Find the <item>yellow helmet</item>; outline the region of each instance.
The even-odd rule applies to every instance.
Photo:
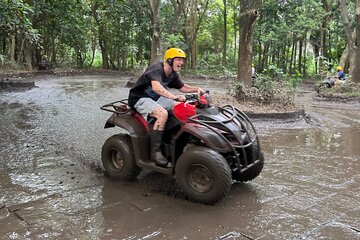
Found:
[[[341,66],[337,66],[336,70],[337,69],[339,71],[341,71],[343,68]]]
[[[182,58],[186,59],[186,55],[184,51],[178,48],[169,48],[165,53],[164,57],[164,61],[169,61],[167,60],[172,59],[176,57],[181,58]]]

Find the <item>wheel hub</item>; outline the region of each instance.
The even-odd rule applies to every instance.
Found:
[[[111,153],[111,159],[112,165],[115,169],[119,170],[123,168],[124,164],[123,157],[122,159],[122,155],[119,151],[113,150]]]
[[[207,192],[212,188],[214,182],[212,173],[209,169],[202,165],[196,164],[198,165],[194,165],[190,168],[188,181],[190,186],[197,191],[202,193]]]

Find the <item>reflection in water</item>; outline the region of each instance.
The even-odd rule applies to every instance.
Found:
[[[99,110],[100,105],[127,97],[128,89],[123,87],[130,77],[112,77],[86,76],[51,79],[43,79],[36,82],[37,87],[26,92],[1,92],[0,99],[1,122],[0,169],[0,238],[38,239],[42,238],[65,239],[277,239],[355,239],[359,237],[360,187],[359,166],[360,116],[358,108],[350,108],[345,105],[335,105],[313,102],[309,96],[303,97],[307,113],[311,116],[311,125],[305,121],[283,120],[258,120],[254,121],[261,138],[261,142],[266,160],[264,169],[259,177],[249,183],[234,183],[228,197],[213,207],[187,201],[171,177],[151,172],[143,172],[135,182],[123,182],[111,181],[98,170],[101,166],[101,147],[106,138],[116,133],[119,129],[103,129],[104,124],[110,114]],[[202,79],[201,84],[206,89],[221,91],[222,82]]]

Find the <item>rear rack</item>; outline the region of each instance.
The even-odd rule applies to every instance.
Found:
[[[100,107],[100,109],[106,111],[118,114],[125,114],[129,113],[132,109],[129,107],[128,103],[128,99],[123,99],[123,100],[112,102],[104,105]]]

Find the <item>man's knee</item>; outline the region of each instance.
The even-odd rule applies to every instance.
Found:
[[[151,115],[154,117],[159,119],[160,118],[166,118],[168,117],[168,113],[167,110],[160,106],[156,107],[152,112]]]

